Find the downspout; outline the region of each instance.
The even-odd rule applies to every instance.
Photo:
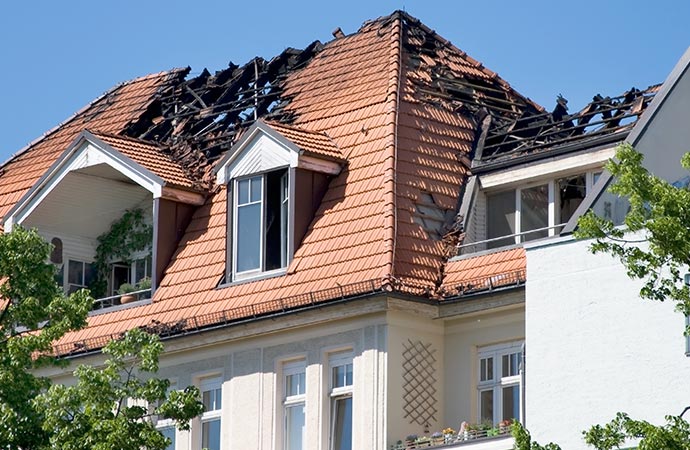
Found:
[[[391,61],[398,66],[392,70],[392,77],[389,86],[395,89],[387,94],[392,97],[388,100],[390,107],[389,111],[392,115],[392,120],[390,126],[390,134],[392,138],[384,169],[384,185],[387,189],[384,194],[386,202],[384,227],[390,232],[386,238],[391,242],[385,246],[389,254],[389,259],[386,265],[388,269],[383,278],[395,277],[395,262],[397,227],[397,176],[399,101],[402,75],[402,20],[399,15],[393,25],[391,42],[392,46]]]

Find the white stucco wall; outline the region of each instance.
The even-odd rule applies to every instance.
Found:
[[[661,424],[665,414],[679,414],[690,402],[690,361],[685,355],[684,318],[673,310],[673,304],[642,301],[638,295],[640,283],[629,280],[619,262],[606,255],[592,255],[588,250],[588,241],[564,241],[527,249],[526,322],[526,425],[540,443],[555,441],[567,450],[586,448],[581,432],[594,424],[608,422],[620,410],[634,417]]]

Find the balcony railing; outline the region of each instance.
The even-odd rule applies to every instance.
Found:
[[[120,294],[98,299],[94,301],[92,311],[96,311],[136,302],[149,299],[151,298],[151,289],[145,289],[124,294]]]
[[[526,231],[473,242],[468,242],[460,244],[456,246],[458,256],[477,252],[487,248],[491,249],[494,248],[491,244],[499,243],[505,241],[511,240],[513,242],[507,242],[501,245],[497,245],[496,248],[503,246],[510,246],[527,241],[547,238],[557,236],[567,223],[562,223],[556,225],[539,228]],[[529,238],[530,235],[547,232],[548,236],[542,236],[535,238]]]
[[[391,450],[414,450],[426,448],[436,448],[446,450],[458,449],[469,450],[509,450],[513,448],[513,440],[511,434],[511,428],[509,425],[485,429],[481,429],[462,431],[456,434],[445,434],[440,436],[437,434],[412,438],[411,436],[404,441],[399,441],[391,446]]]

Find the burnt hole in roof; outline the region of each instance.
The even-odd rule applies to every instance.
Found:
[[[493,120],[487,132],[486,138],[476,153],[476,165],[538,153],[575,144],[586,140],[591,146],[593,140],[622,139],[622,134],[630,131],[641,115],[651,102],[660,85],[655,85],[643,90],[633,88],[617,97],[594,96],[591,102],[575,114],[568,114],[567,100],[559,95],[553,111],[536,113],[528,111],[513,121],[507,121],[503,118]]]
[[[413,222],[421,226],[431,239],[439,240],[442,238],[445,224],[449,218],[449,216],[453,214],[452,210],[444,208],[437,203],[432,193],[423,190],[414,204],[414,210],[412,213],[412,218]]]
[[[303,50],[289,48],[270,60],[257,57],[240,66],[231,62],[226,69],[212,73],[205,69],[198,75],[175,83],[158,93],[158,97],[138,120],[127,127],[123,134],[132,137],[167,145],[170,156],[184,167],[188,176],[201,186],[208,188],[212,185],[211,166],[235,141],[238,135],[258,118],[265,118],[286,123],[294,121],[294,115],[283,113],[283,109],[291,100],[282,96],[285,79],[288,75],[304,67],[323,47],[319,41],[315,41]]]

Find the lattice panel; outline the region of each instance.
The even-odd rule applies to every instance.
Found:
[[[436,349],[432,348],[432,344],[419,341],[414,342],[408,339],[403,345],[403,361],[402,366],[403,374],[403,409],[405,418],[409,419],[411,424],[415,423],[423,426],[427,426],[436,421],[437,408],[436,369]]]

